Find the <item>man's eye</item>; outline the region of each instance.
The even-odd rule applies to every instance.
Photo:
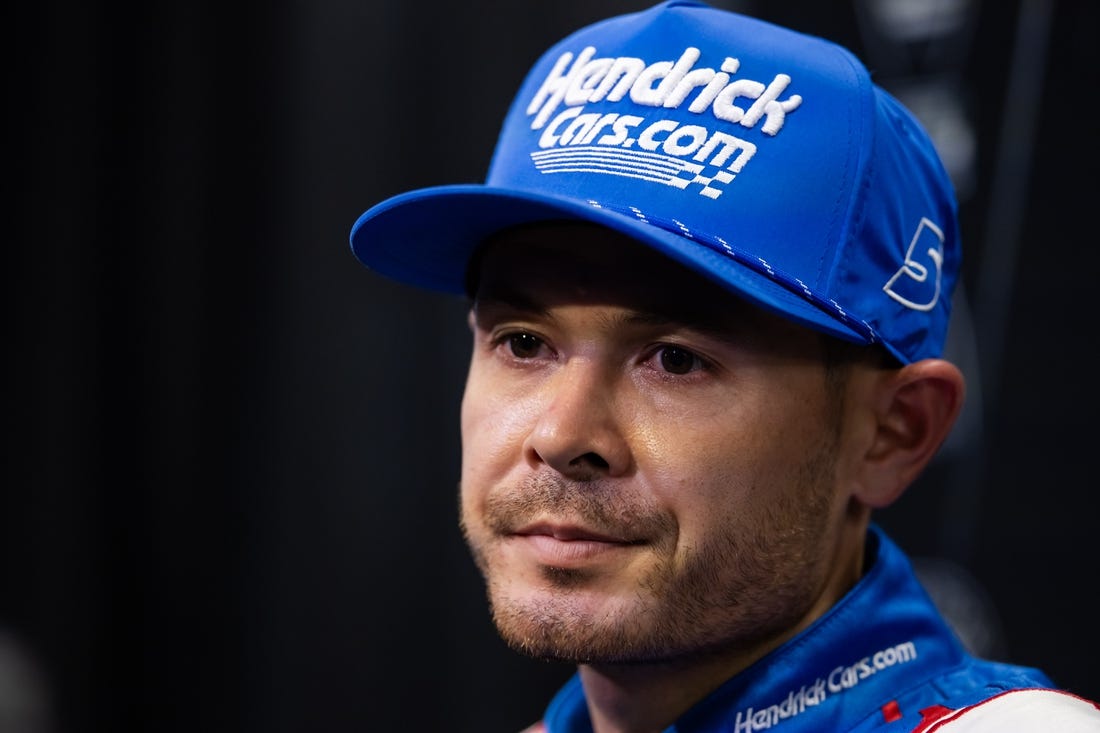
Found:
[[[704,366],[702,360],[692,352],[676,346],[666,346],[661,348],[657,355],[662,369],[668,373],[680,375],[687,374]]]
[[[510,335],[506,338],[506,342],[512,355],[518,358],[525,359],[533,358],[539,355],[542,344],[541,339],[529,333],[516,333]]]

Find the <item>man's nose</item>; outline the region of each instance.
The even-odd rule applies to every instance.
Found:
[[[630,470],[632,458],[629,446],[616,405],[616,379],[597,363],[578,359],[568,362],[542,385],[541,411],[524,445],[525,456],[532,465],[544,464],[565,475],[578,480],[620,476]]]

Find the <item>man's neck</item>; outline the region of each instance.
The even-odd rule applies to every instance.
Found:
[[[672,724],[685,712],[751,661],[723,658],[690,665],[580,665],[579,670],[594,731],[598,733],[658,733]]]

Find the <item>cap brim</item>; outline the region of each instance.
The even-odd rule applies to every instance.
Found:
[[[738,296],[808,327],[852,342],[867,343],[866,336],[789,289],[714,247],[635,217],[572,198],[476,184],[462,184],[425,188],[395,196],[367,210],[353,225],[350,238],[353,253],[365,266],[381,274],[430,290],[462,295],[465,291],[467,266],[474,251],[488,236],[513,226],[541,221],[562,220],[588,221],[621,232],[716,281]]]

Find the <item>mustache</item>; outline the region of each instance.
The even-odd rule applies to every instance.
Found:
[[[544,519],[575,524],[613,536],[643,540],[665,536],[675,530],[675,521],[652,498],[608,481],[571,481],[559,475],[541,474],[526,479],[517,485],[498,487],[486,498],[484,520],[488,528],[498,535],[511,534],[536,520]]]

